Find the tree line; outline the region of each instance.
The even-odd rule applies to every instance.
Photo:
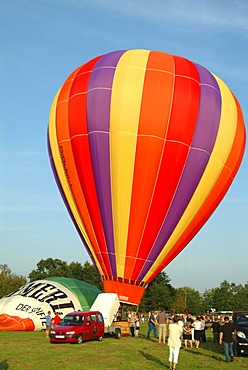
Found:
[[[183,313],[187,309],[192,315],[209,313],[213,308],[217,311],[226,311],[247,310],[248,306],[248,282],[244,285],[240,284],[230,283],[225,280],[220,283],[219,287],[209,289],[205,289],[203,294],[189,286],[177,288],[172,287],[170,278],[165,272],[161,272],[148,286],[140,303],[139,308],[139,312],[147,312],[159,309],[163,307],[176,313]],[[36,268],[29,273],[28,278],[14,274],[6,264],[0,265],[0,298],[19,289],[21,286],[33,281],[54,276],[62,276],[82,280],[91,284],[102,290],[103,288],[102,282],[96,268],[87,261],[83,265],[78,262],[74,262],[68,263],[59,259],[48,258],[37,263]]]

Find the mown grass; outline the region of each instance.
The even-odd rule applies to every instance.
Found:
[[[147,323],[141,325],[140,338],[124,337],[118,340],[111,337],[104,338],[102,342],[94,341],[85,342],[81,345],[59,344],[51,344],[45,336],[45,332],[0,332],[0,370],[18,370],[29,369],[36,370],[40,369],[49,370],[61,369],[70,370],[78,369],[101,370],[109,369],[114,370],[146,370],[150,369],[154,370],[164,368],[169,369],[168,360],[168,345],[160,344],[154,339],[146,340]],[[207,331],[207,343],[202,343],[201,348],[197,349],[184,348],[180,350],[178,369],[190,370],[195,369],[220,370],[228,369],[233,370],[248,369],[248,357],[236,357],[234,362],[229,364],[225,363],[222,348],[221,346],[212,342],[212,335],[209,328]]]

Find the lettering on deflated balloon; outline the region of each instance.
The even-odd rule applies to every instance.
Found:
[[[8,297],[15,296],[20,296],[33,299],[36,301],[47,303],[49,304],[52,311],[55,314],[57,310],[70,309],[75,311],[75,307],[73,303],[66,293],[52,284],[39,282],[40,283],[31,283],[27,285],[22,287],[17,291],[8,295]],[[34,314],[39,317],[41,322],[42,326],[45,326],[46,320],[46,314],[42,308],[35,305],[28,304],[20,301],[16,306],[15,310],[21,312],[25,312],[29,314]]]

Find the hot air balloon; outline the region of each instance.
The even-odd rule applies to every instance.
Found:
[[[200,65],[181,57],[162,52],[137,49],[139,50],[120,50],[96,57],[78,68],[69,76],[56,95],[51,107],[48,131],[48,144],[52,168],[59,188],[69,212],[83,243],[101,275],[105,292],[117,293],[121,302],[139,304],[146,287],[185,247],[210,217],[228,190],[239,168],[245,148],[245,128],[241,109],[236,98],[222,80]]]

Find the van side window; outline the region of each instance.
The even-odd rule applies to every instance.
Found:
[[[87,326],[91,324],[91,316],[87,316],[86,320],[87,318],[86,323]]]
[[[102,314],[98,314],[98,319],[99,323],[103,323],[104,321]]]

